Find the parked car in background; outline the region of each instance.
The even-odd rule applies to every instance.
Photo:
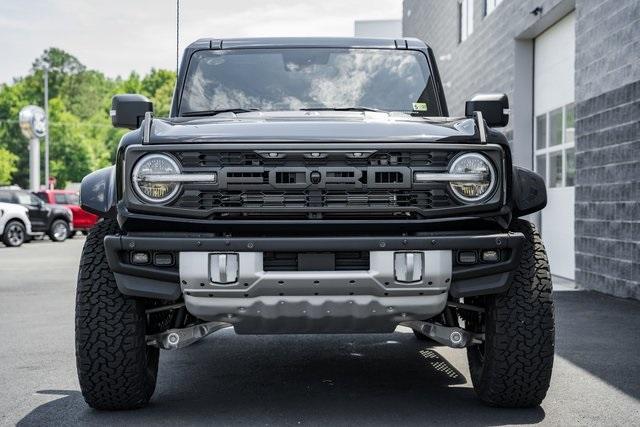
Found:
[[[44,233],[48,235],[52,241],[59,242],[66,240],[69,235],[73,230],[73,213],[66,207],[48,204],[44,202],[33,193],[25,190],[3,189],[0,192],[0,202],[18,204],[24,207],[28,210],[28,215],[33,233]]]
[[[20,205],[8,203],[0,203],[0,239],[7,247],[17,247],[22,245],[32,233],[31,227],[31,223],[28,216],[28,209]]]
[[[70,190],[45,190],[36,193],[43,201],[50,204],[63,206],[71,210],[73,215],[73,230],[69,237],[72,237],[77,231],[81,231],[85,236],[94,225],[99,217],[84,210],[80,206],[79,196],[78,192]]]

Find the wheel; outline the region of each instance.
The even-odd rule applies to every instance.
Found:
[[[82,230],[81,233],[85,236],[87,236],[89,234],[89,230]]]
[[[48,233],[48,235],[52,241],[57,242],[61,242],[67,239],[70,231],[70,227],[68,223],[64,220],[60,219],[55,219],[52,223]]]
[[[77,288],[75,328],[76,362],[81,391],[86,402],[95,409],[111,410],[140,408],[147,404],[155,389],[159,357],[159,348],[147,346],[145,337],[147,328],[144,301],[120,294],[106,260],[103,242],[104,236],[118,232],[117,223],[113,220],[105,220],[95,226],[86,239],[81,257]]]
[[[5,229],[2,238],[4,244],[9,247],[19,247],[25,242],[26,238],[26,229],[23,223],[19,221],[15,220],[11,220],[5,225]]]
[[[485,333],[484,344],[468,347],[467,352],[471,376],[474,388],[481,400],[492,406],[511,407],[529,407],[539,405],[546,395],[550,382],[553,363],[555,334],[551,279],[547,257],[541,238],[533,225],[527,221],[517,220],[511,231],[521,231],[526,237],[519,265],[513,276],[509,290],[504,293],[474,299],[471,303],[485,306],[485,315],[475,315],[466,324],[469,329]]]

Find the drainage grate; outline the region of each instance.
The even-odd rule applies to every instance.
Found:
[[[431,350],[422,350],[418,352],[427,360],[427,361],[432,368],[436,371],[441,373],[449,378],[454,379],[464,379],[463,375],[436,352]]]

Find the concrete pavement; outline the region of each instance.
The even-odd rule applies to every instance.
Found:
[[[551,389],[542,407],[524,410],[508,410],[485,407],[476,399],[471,384],[464,351],[440,347],[428,348],[408,333],[377,335],[307,336],[237,336],[230,330],[220,331],[200,343],[177,352],[162,352],[158,386],[150,407],[130,412],[98,412],[87,408],[79,391],[75,368],[73,334],[75,279],[83,238],[77,238],[64,243],[34,242],[17,249],[0,248],[0,425],[101,424],[155,425],[196,424],[249,425],[423,425],[428,423],[467,425],[511,425],[526,424],[567,425],[590,424],[623,425],[637,424],[640,412],[640,303],[582,291],[556,292],[557,349]]]

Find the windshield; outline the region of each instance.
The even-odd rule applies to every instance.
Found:
[[[220,110],[259,110],[264,111],[314,109],[377,109],[387,111],[413,112],[433,116],[439,115],[435,92],[425,55],[421,52],[408,50],[311,48],[301,49],[267,49],[209,50],[194,52],[187,72],[179,110],[181,115]]]

